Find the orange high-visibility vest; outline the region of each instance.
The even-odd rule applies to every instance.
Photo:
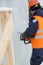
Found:
[[[32,47],[35,48],[43,48],[43,17],[39,16],[34,16],[34,19],[35,17],[38,21],[38,29],[36,33],[34,38],[31,38],[32,42]]]

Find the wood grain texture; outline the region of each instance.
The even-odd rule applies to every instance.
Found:
[[[10,12],[2,12],[3,19],[1,16],[2,21],[1,19],[2,30],[2,32],[3,30],[2,35],[0,39],[0,44],[1,42],[0,47],[0,65],[1,63],[3,58],[6,52],[6,65],[15,65],[14,54],[12,43],[11,38],[14,26],[13,28],[13,22],[12,13]],[[3,13],[4,13],[4,14],[3,15]],[[5,16],[5,14],[6,14],[6,15]]]

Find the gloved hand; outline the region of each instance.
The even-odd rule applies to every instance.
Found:
[[[25,40],[25,35],[22,33],[21,32],[20,39],[21,40]]]
[[[25,44],[27,44],[31,43],[31,41],[26,39],[26,38],[23,33],[20,35],[20,40],[23,40]]]

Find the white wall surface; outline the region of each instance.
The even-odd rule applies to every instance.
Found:
[[[27,6],[28,0],[0,0],[0,7],[5,7],[5,6],[14,8],[13,9],[13,14],[14,22],[14,26],[13,39],[14,51],[16,63],[16,65],[30,65],[30,59],[32,50],[31,45],[32,44],[26,45],[25,45],[23,41],[20,41],[19,37],[20,39],[20,33],[18,32],[23,32],[26,28],[28,25],[29,20],[28,19],[28,7]],[[43,5],[43,0],[40,0],[42,3]]]

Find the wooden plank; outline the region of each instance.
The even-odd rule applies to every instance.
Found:
[[[2,12],[2,16],[3,16],[1,24],[2,28],[3,31],[4,29],[4,27],[7,20],[9,16],[9,12]],[[10,61],[8,51],[8,47],[5,54],[6,60],[6,65],[10,65]]]
[[[3,65],[7,65],[5,64],[0,64]]]
[[[14,53],[13,48],[13,44],[11,40],[10,39],[8,46],[6,53],[5,57],[6,55],[6,65],[15,65]],[[2,25],[2,29],[3,29],[7,19],[9,15],[9,11],[7,14],[7,18],[6,19],[4,18]],[[13,21],[13,16],[12,18],[12,23]]]
[[[13,11],[13,9],[8,7],[2,7],[1,9],[0,7],[0,12],[6,11],[4,12],[9,11]]]
[[[13,30],[13,26],[12,19],[12,14],[10,14],[9,19],[7,21],[5,27],[4,25],[4,29],[2,35],[0,39],[0,65],[1,63],[3,58],[7,49],[9,40],[10,40]]]
[[[6,60],[7,64],[5,65],[15,65],[15,63],[14,52],[12,41],[11,39],[9,42],[9,44],[7,50],[6,56]],[[9,60],[8,61],[8,59],[9,59]],[[10,62],[10,63],[9,64],[9,62]]]

